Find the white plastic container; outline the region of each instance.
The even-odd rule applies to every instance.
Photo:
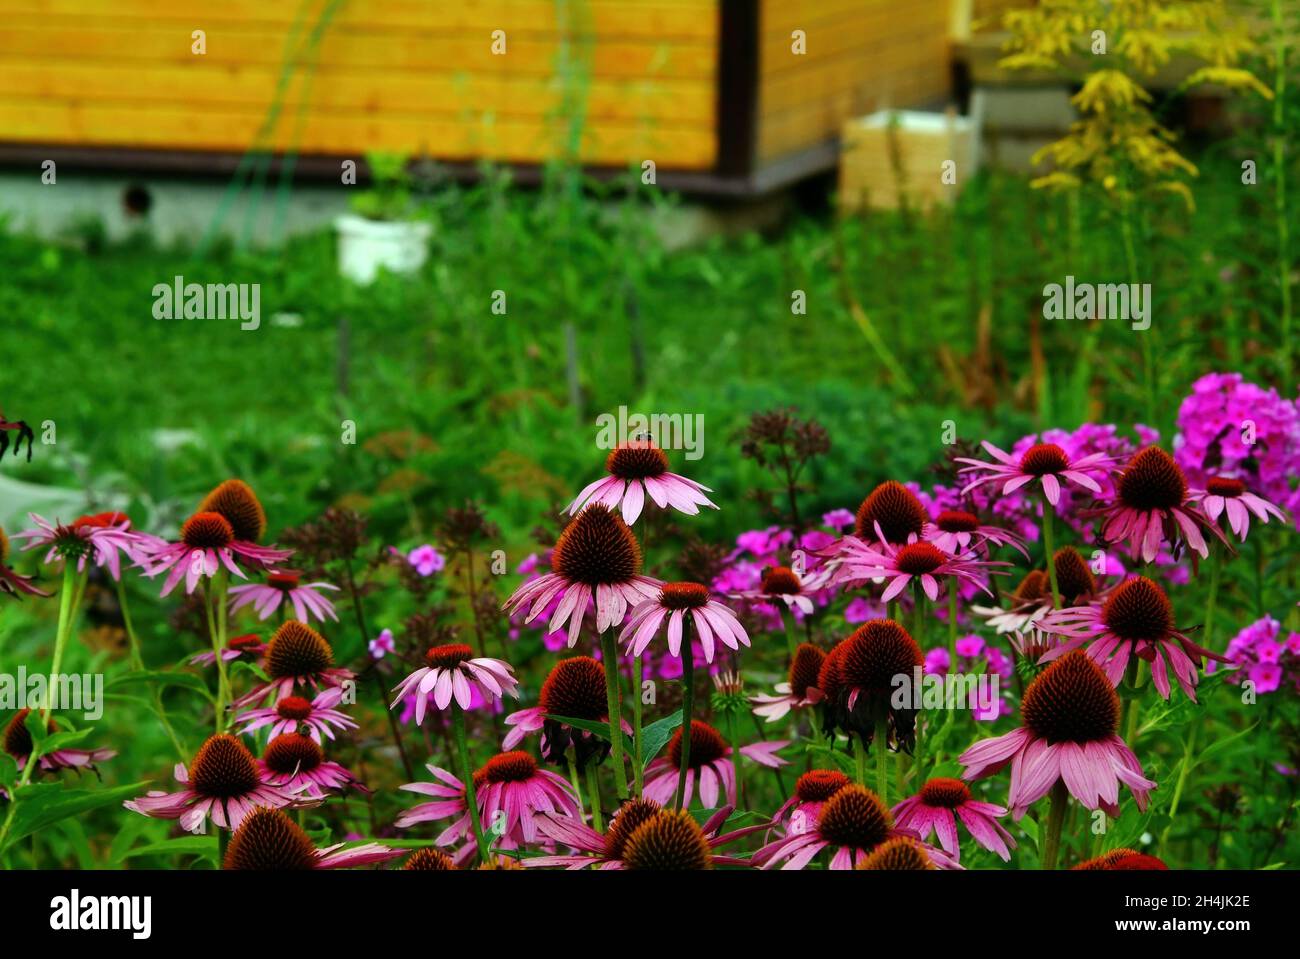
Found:
[[[338,237],[338,267],[341,275],[363,286],[372,283],[381,267],[398,274],[408,274],[418,271],[427,259],[428,245],[431,234],[431,224],[425,222],[389,221],[372,220],[346,213],[335,220],[335,226]]]

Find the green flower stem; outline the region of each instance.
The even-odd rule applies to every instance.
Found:
[[[580,783],[581,777],[575,761],[571,752],[566,757],[570,781],[572,787],[578,804],[579,818],[580,823],[585,816],[584,809],[582,791]]]
[[[680,810],[688,804],[684,803],[686,774],[689,768],[691,742],[694,676],[693,650],[688,618],[684,616],[681,652],[683,694],[680,760],[680,766],[675,796],[675,807]]]
[[[954,671],[957,663],[957,656],[956,647],[958,635],[958,591],[957,582],[954,577],[949,583],[948,594],[948,621],[950,666]],[[919,644],[920,638],[914,637]]]
[[[115,583],[119,604],[128,638],[132,670],[143,673],[145,669],[139,640],[134,628],[124,583],[119,578]],[[187,755],[166,713],[162,700],[161,693],[156,684],[150,682],[153,699],[153,711],[171,740],[181,763],[186,762]]]
[[[1139,709],[1139,698],[1134,695],[1128,701],[1124,740],[1132,749],[1137,741]],[[1130,660],[1125,672],[1125,682],[1131,692],[1136,693],[1141,685],[1143,661],[1134,655]]]
[[[623,736],[621,725],[621,684],[618,671],[616,639],[612,630],[608,630],[600,635],[600,641],[606,677],[608,718],[617,797],[621,800],[629,798],[624,757]]]
[[[462,778],[465,788],[466,802],[470,813],[480,859],[486,862],[488,857],[488,843],[481,824],[477,804],[474,782],[474,770],[471,763],[467,741],[466,726],[464,712],[458,704],[453,701],[451,708],[453,730],[460,762]]]
[[[68,639],[72,631],[72,627],[85,578],[84,574],[78,574],[73,563],[65,561],[62,588],[60,594],[59,616],[51,667],[51,675],[56,676],[60,673],[62,662]],[[48,723],[52,709],[52,698],[47,695],[41,711],[42,723]],[[30,775],[29,771],[35,764],[33,754],[24,770]]]
[[[1061,606],[1060,593],[1054,558],[1055,553],[1053,528],[1054,514],[1054,508],[1044,497],[1043,506],[1043,527],[1044,545],[1053,601],[1053,608],[1058,610]]]
[[[873,748],[876,752],[876,791],[882,803],[888,808],[889,804],[888,797],[888,719],[883,713],[875,721]]]
[[[642,656],[636,656],[633,660],[633,686],[632,690],[633,724],[634,737],[633,742],[634,751],[633,760],[634,787],[636,798],[642,798],[644,782],[643,757],[643,736],[642,721],[643,713],[642,690],[644,679]]]
[[[216,828],[218,844],[218,849],[217,868],[222,870],[231,834],[228,830],[220,828]]]
[[[592,813],[592,826],[598,832],[603,832],[604,829],[598,779],[596,775],[596,766],[595,762],[589,762],[586,768],[586,773],[588,785],[588,791]]]
[[[741,763],[739,719],[733,710],[727,717],[731,741],[731,758],[733,769],[733,775],[736,785],[736,796],[735,801],[738,806],[743,803],[743,787]]]
[[[792,663],[797,651],[798,643],[797,638],[791,622],[791,617],[788,610],[783,603],[779,603],[777,607],[786,639],[788,652]]]
[[[1068,792],[1063,780],[1058,779],[1050,792],[1050,805],[1044,841],[1041,868],[1045,870],[1056,869],[1059,856],[1060,839],[1068,802]]]
[[[866,762],[867,758],[865,746],[860,735],[854,741],[854,745],[856,772],[855,779],[859,785],[865,786],[866,780]]]

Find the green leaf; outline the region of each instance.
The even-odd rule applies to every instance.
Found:
[[[113,689],[126,686],[146,684],[155,684],[159,686],[176,686],[200,694],[210,701],[214,698],[201,678],[191,673],[165,670],[155,670],[153,671],[136,671],[116,677],[106,684],[106,689]]]
[[[12,787],[17,780],[19,773],[17,764],[14,758],[3,752],[0,752],[0,785],[7,787]]]
[[[643,768],[648,765],[651,761],[672,737],[674,731],[682,725],[683,717],[682,710],[678,711],[643,728],[642,735],[642,760]]]
[[[85,789],[69,788],[60,783],[32,784],[16,791],[17,804],[5,846],[5,850],[16,841],[66,818],[108,806],[118,805],[122,800],[137,796],[148,784],[143,782],[104,789]]]
[[[132,849],[121,856],[122,860],[148,855],[197,855],[217,865],[218,843],[215,835],[203,835],[201,836],[187,836],[167,839],[159,842],[149,843]]]

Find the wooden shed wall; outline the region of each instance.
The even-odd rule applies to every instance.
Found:
[[[883,108],[913,106],[944,98],[950,87],[948,39],[951,12],[948,4],[939,0],[904,2],[897,0],[806,0],[797,4],[781,0],[761,0],[761,42],[759,91],[758,158],[761,163],[838,137],[844,119]],[[791,50],[793,30],[804,30],[808,52],[798,55]]]
[[[294,32],[301,4],[293,0],[0,0],[0,139],[50,144],[174,150],[243,151],[253,144],[275,95],[288,39]],[[268,147],[310,153],[354,155],[366,149],[424,152],[447,159],[535,162],[554,155],[567,130],[558,118],[566,85],[556,74],[563,38],[553,0],[345,0],[324,36],[309,91],[297,76]],[[716,156],[715,83],[718,20],[715,0],[573,0],[578,50],[589,49],[588,123],[580,155],[586,163],[615,166],[649,157],[670,168],[707,169]],[[507,55],[491,54],[491,32],[506,31]],[[191,53],[191,31],[206,31],[206,55]],[[310,0],[309,26],[329,0]],[[299,122],[297,104],[305,93],[311,105]]]

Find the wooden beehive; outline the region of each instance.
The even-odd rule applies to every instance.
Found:
[[[298,157],[296,171],[338,177],[339,161],[374,150],[424,155],[470,172],[484,159],[513,165],[526,177],[548,158],[570,151],[592,170],[621,170],[653,159],[662,184],[719,192],[755,193],[833,165],[842,121],[871,110],[941,101],[949,89],[947,0],[299,0],[0,0],[0,159],[25,163],[49,157],[91,167],[228,173],[249,150]],[[195,53],[195,31],[202,31],[205,52]],[[505,52],[493,52],[500,30]]]
[[[845,123],[839,185],[839,209],[848,213],[864,207],[895,208],[905,204],[922,207],[951,202],[975,169],[975,138],[971,120],[954,114],[926,113],[911,111],[883,111]]]

